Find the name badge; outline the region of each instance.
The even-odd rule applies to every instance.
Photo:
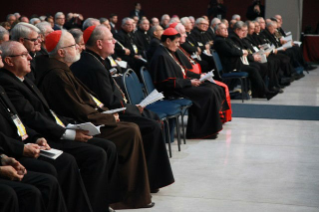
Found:
[[[16,115],[12,115],[11,117],[15,125],[16,125],[19,136],[23,139],[21,140],[24,140],[28,138],[28,135],[27,135],[25,127],[18,116]]]
[[[99,108],[102,108],[104,105],[102,102],[92,95],[90,94],[93,100]]]
[[[136,45],[132,44],[134,45],[132,45],[135,53],[137,54],[138,53],[138,49]]]
[[[53,115],[55,119],[57,124],[60,125],[60,126],[65,128],[65,125],[63,123],[58,117],[51,109],[50,111],[52,115]]]
[[[198,42],[199,47],[200,46],[202,46],[204,45],[200,42]]]

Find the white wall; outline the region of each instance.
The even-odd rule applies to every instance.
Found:
[[[266,18],[270,18],[277,14],[281,15],[283,19],[283,24],[282,28],[286,31],[291,31],[294,40],[299,40],[301,31],[302,29],[302,12],[303,0],[266,0],[265,5],[266,10],[265,15]]]

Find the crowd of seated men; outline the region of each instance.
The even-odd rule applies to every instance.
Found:
[[[233,90],[239,83],[234,80],[223,83],[222,74],[216,70],[212,51],[218,52],[223,68],[223,73],[247,72],[252,97],[270,99],[279,93],[293,81],[303,77],[303,71],[315,68],[305,63],[299,46],[284,38],[286,32],[281,28],[282,20],[280,15],[265,20],[259,16],[255,21],[242,22],[239,15],[234,15],[232,20],[214,18],[210,22],[206,16],[197,18],[163,15],[160,19],[156,17],[147,19],[137,3],[135,10],[118,24],[118,15],[112,14],[107,18],[83,18],[82,14],[70,13],[65,16],[61,11],[53,15],[26,17],[18,13],[10,14],[0,28],[0,187],[0,211],[77,211],[111,211],[123,209],[148,208],[155,206],[150,193],[157,193],[162,188],[175,182],[165,145],[165,140],[162,133],[163,123],[155,113],[139,105],[135,105],[128,102],[120,80],[116,76],[124,73],[126,69],[131,68],[139,75],[141,66],[147,68],[157,89],[170,99],[188,98],[193,102],[188,114],[187,139],[216,139],[224,123],[231,120],[231,109],[229,89]],[[101,126],[100,134],[92,136],[85,130],[70,128],[71,124],[77,124],[89,122],[96,126]],[[52,148],[62,150],[63,154],[54,160],[41,156],[41,151]],[[214,77],[209,81],[203,81],[199,79],[215,68]],[[107,114],[107,110],[126,107],[125,111]],[[288,48],[279,48],[289,42],[293,44]]]

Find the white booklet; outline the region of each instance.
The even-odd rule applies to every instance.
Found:
[[[288,41],[292,41],[292,35],[288,35],[290,36],[283,37],[282,39],[288,42]]]
[[[214,69],[212,70],[198,80],[201,82],[205,82],[203,81],[209,80],[209,82],[211,78],[212,79],[214,75],[213,73]]]
[[[123,108],[119,108],[106,111],[102,112],[102,114],[112,114],[120,112],[126,110],[126,107],[121,107]]]
[[[86,123],[76,124],[68,124],[66,128],[69,129],[78,130],[82,130],[89,131],[89,135],[93,136],[96,135],[100,134],[101,132],[100,133],[100,128],[104,126],[104,125],[95,126],[95,125],[90,122],[84,122]]]
[[[247,56],[242,55],[244,56],[240,57],[241,60],[244,65],[249,65],[249,63],[247,57]]]
[[[303,43],[302,42],[296,41],[294,41],[294,45],[295,44],[299,46]]]
[[[116,60],[116,63],[122,68],[126,69],[127,67],[127,62],[122,60],[120,61]]]
[[[60,156],[63,152],[63,151],[56,149],[52,148],[49,150],[42,150],[41,148],[40,153],[41,156],[49,158],[54,160]]]
[[[164,95],[156,90],[155,88],[146,98],[142,100],[139,104],[141,107],[145,107],[150,104],[154,103],[164,98]]]
[[[289,32],[285,32],[286,36],[291,35],[291,34],[290,30]]]
[[[289,42],[285,43],[285,44],[278,48],[277,47],[277,51],[280,51],[284,49],[288,49],[292,47],[292,42]]]

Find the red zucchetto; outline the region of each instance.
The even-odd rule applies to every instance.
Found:
[[[95,25],[93,26],[88,27],[85,31],[84,29],[83,35],[83,39],[85,44],[86,44],[90,37],[96,27]]]
[[[169,28],[175,28],[177,26],[178,22],[173,22],[175,23],[171,23],[169,26]]]
[[[168,29],[164,30],[163,35],[170,36],[176,35],[179,34],[176,29],[172,28],[166,28]]]
[[[48,52],[50,52],[54,50],[60,40],[62,33],[61,29],[56,31],[52,32],[45,37],[45,45]]]

